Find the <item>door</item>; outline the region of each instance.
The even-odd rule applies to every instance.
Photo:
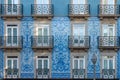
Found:
[[[73,6],[72,5],[73,9],[73,13],[76,14],[85,14],[85,13],[87,6],[84,4],[86,4],[86,0],[72,0]]]
[[[76,46],[85,46],[85,24],[74,24],[73,27],[73,45]]]
[[[7,33],[6,36],[7,34],[6,39],[6,46],[17,46],[18,44],[18,32],[17,34],[18,30],[16,25],[8,25],[7,27],[7,31],[6,29]]]
[[[102,4],[105,5],[101,8],[103,9],[102,12],[104,14],[115,14],[115,5],[114,7],[115,3],[115,0],[102,0]]]
[[[18,14],[19,10],[19,5],[17,4],[19,4],[18,0],[7,0],[6,3],[7,1],[6,5],[7,3],[6,8],[6,12],[9,16],[10,14],[14,15]]]
[[[50,2],[49,0],[36,0],[37,8],[37,14],[48,14],[49,12],[49,8],[50,4],[49,6]]]
[[[102,31],[103,31],[102,37],[103,36],[104,36],[103,39],[103,45],[106,46],[114,46],[115,44],[115,39],[116,41],[115,36],[115,25],[113,24],[104,24],[103,27]]]
[[[37,30],[38,33],[36,34],[38,35],[37,44],[39,46],[49,46],[50,42],[48,41],[50,40],[49,33],[49,25],[41,25],[41,27],[38,27]]]

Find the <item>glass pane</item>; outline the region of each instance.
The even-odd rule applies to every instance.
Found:
[[[44,28],[44,43],[47,44],[48,42],[48,29],[46,28]]]
[[[79,65],[80,65],[80,69],[84,69],[84,64],[83,60],[80,60]]]
[[[113,69],[114,64],[113,66],[113,60],[109,60],[109,69]]]
[[[107,25],[103,25],[103,36],[109,36],[108,33],[108,29]]]
[[[17,44],[17,28],[13,28],[13,44]]]
[[[109,36],[114,36],[113,33],[114,32],[113,28],[109,28]]]
[[[8,62],[7,66],[8,68],[12,68],[12,62],[13,61],[9,60],[8,60],[7,64]]]
[[[13,60],[13,68],[16,69],[17,69],[17,60]]]
[[[11,28],[8,28],[7,31],[7,36],[8,34],[7,39],[7,44],[11,44],[12,42],[12,32]]]
[[[43,0],[43,4],[49,4],[49,0]]]
[[[47,69],[48,67],[48,60],[44,60],[44,68]]]
[[[38,69],[42,69],[42,60],[38,60]]]
[[[42,42],[42,28],[39,28],[38,31],[38,44],[41,44]]]
[[[8,0],[8,4],[12,4],[12,0]]]
[[[78,69],[78,60],[74,60],[74,69]]]
[[[108,67],[108,61],[106,60],[104,60],[104,69],[108,69],[107,65]]]

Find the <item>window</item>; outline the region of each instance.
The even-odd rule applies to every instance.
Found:
[[[19,1],[17,0],[6,0],[6,4],[7,4],[9,5],[5,5],[6,11],[7,13],[5,14],[10,14],[15,15],[13,14],[18,14],[19,10],[19,5],[18,7]]]
[[[18,36],[17,38],[18,34],[18,29],[17,25],[7,25],[6,30],[6,46],[17,46],[18,44]]]
[[[48,56],[42,56],[37,58],[37,63],[36,68],[37,66],[37,72],[36,70],[37,74],[37,78],[49,78],[49,60]]]
[[[102,65],[103,65],[102,68],[103,78],[114,78],[115,76],[115,56],[103,56]]]
[[[104,36],[103,39],[104,37],[103,41],[103,45],[106,46],[114,46],[115,44],[115,24],[103,24],[102,27],[102,36]]]
[[[73,24],[73,45],[76,46],[85,46],[85,24]]]
[[[85,78],[85,57],[83,56],[74,56],[73,61],[73,72],[72,75],[73,73],[73,78]]]
[[[115,14],[115,0],[102,0],[102,5],[103,5],[102,7],[103,11],[102,9],[102,14]]]
[[[7,73],[6,77],[9,78],[17,78],[19,76],[18,73],[18,67],[19,69],[18,64],[18,60],[17,56],[8,56],[7,58],[6,65],[7,69],[6,70],[6,75]]]
[[[36,0],[37,7],[36,5],[37,8],[36,11],[37,9],[36,13],[37,11],[37,14],[49,14],[50,12],[50,8],[51,4],[50,6],[50,0]]]
[[[49,40],[50,42],[49,29],[49,25],[39,25],[36,29],[37,34],[36,32],[37,38],[37,46],[48,46],[50,44]]]

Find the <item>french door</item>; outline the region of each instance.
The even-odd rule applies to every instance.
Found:
[[[8,26],[7,27],[7,28],[6,32],[7,30],[6,34],[7,32],[6,36],[7,34],[6,39],[6,46],[17,46],[18,44],[18,29],[16,25],[10,25]]]
[[[102,0],[102,4],[105,5],[101,8],[103,8],[102,13],[105,14],[115,14],[115,0]]]
[[[85,14],[86,10],[86,5],[85,7],[86,1],[87,0],[72,0],[73,8],[72,6],[73,10],[73,13],[76,14]]]
[[[74,69],[73,74],[73,78],[84,78],[85,76],[85,70],[84,72],[85,68],[85,57],[84,56],[82,57],[74,57],[73,60],[73,71]]]
[[[49,12],[49,8],[50,0],[36,0],[37,8],[37,14],[48,14]]]
[[[50,44],[49,39],[50,41],[49,30],[49,26],[47,25],[42,25],[41,27],[37,27],[37,36],[38,34],[37,41],[37,45],[40,46],[48,46]]]
[[[8,5],[5,5],[6,9],[6,14],[10,14],[15,15],[19,13],[19,8],[18,4],[19,4],[18,0],[6,0],[6,4]]]
[[[74,24],[73,27],[73,45],[76,46],[85,46],[85,24]]]
[[[103,27],[102,32],[103,30],[102,36],[104,36],[103,39],[103,45],[106,46],[114,46],[115,44],[115,24],[103,24]]]

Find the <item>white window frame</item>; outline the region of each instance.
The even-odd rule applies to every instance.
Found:
[[[6,37],[6,45],[9,46],[8,42],[7,41],[8,40],[8,28],[11,28],[11,30],[12,32],[11,32],[11,36],[13,36],[13,30],[15,28],[17,29],[17,36],[18,36],[18,25],[16,25],[16,27],[14,27],[12,25],[14,25],[14,24],[10,24],[11,25],[7,24],[7,26],[6,26],[6,35],[7,37]],[[18,41],[17,41],[17,44],[14,45],[13,43],[13,37],[11,38],[12,43],[10,44],[10,47],[12,45],[12,46],[17,46],[18,45]],[[18,37],[17,37],[17,40],[18,40]]]
[[[84,58],[79,57],[81,58],[77,58],[73,57],[73,69],[75,69],[74,66],[74,61],[77,60],[78,62],[78,69],[80,69],[80,60],[83,60],[83,69],[85,69],[85,55],[84,57],[82,56]]]

